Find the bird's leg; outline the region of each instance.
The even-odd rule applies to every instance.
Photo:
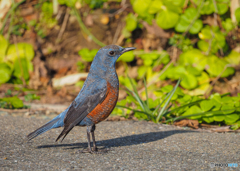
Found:
[[[90,125],[92,126],[87,126],[87,134],[88,144],[88,148],[87,150],[83,150],[80,152],[85,153],[105,153],[109,150],[107,149],[100,149],[102,150],[97,149],[95,138],[94,133],[96,127],[94,126],[96,125]],[[91,147],[91,141],[90,134],[92,135],[93,146],[93,150]]]
[[[88,144],[88,149],[90,153],[92,151],[91,146],[90,134],[87,130],[87,134]]]
[[[87,132],[88,146],[88,150],[84,150],[81,152],[86,152],[93,153],[97,151],[95,139],[94,135],[95,125],[90,125],[92,126],[87,126]],[[93,148],[93,149],[92,151],[91,145],[91,141],[90,134],[92,134]]]
[[[91,130],[91,126],[87,126],[87,134],[88,144],[88,148],[84,150],[79,151],[82,153],[93,153],[92,149],[91,148],[91,141],[90,136]]]
[[[95,128],[96,128],[95,125],[93,125],[91,131],[93,144],[93,151],[97,151],[97,148],[94,134]]]
[[[98,153],[105,153],[110,149],[98,149],[96,145],[95,137],[94,132],[96,127],[97,126],[93,125],[91,130],[93,145],[93,150],[92,148],[93,152]]]

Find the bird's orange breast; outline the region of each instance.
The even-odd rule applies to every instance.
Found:
[[[89,118],[96,124],[97,123],[104,120],[105,119],[109,116],[116,105],[118,98],[118,88],[112,87],[110,83],[107,83],[107,93],[106,98],[102,101],[103,102],[99,104],[86,116]]]

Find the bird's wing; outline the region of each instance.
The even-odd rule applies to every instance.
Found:
[[[63,140],[66,136],[71,130],[71,129],[83,120],[92,110],[106,98],[107,94],[107,81],[103,79],[92,83],[86,87],[84,87],[84,89],[80,94],[80,96],[75,99],[72,103],[64,119],[64,128],[63,130],[56,140],[57,142],[64,134]]]

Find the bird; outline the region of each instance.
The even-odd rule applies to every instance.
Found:
[[[82,88],[76,97],[69,106],[69,107],[53,119],[44,125],[34,131],[27,136],[28,141],[49,130],[55,128],[63,127],[62,131],[55,141],[57,141],[62,138],[61,142],[75,126],[87,126],[87,133],[88,147],[86,151],[90,153],[94,153],[98,151],[96,144],[94,132],[96,128],[96,124],[106,119],[111,113],[115,107],[118,99],[119,89],[119,82],[118,77],[115,66],[116,62],[120,56],[126,52],[136,49],[135,47],[130,47],[124,48],[120,46],[116,45],[108,45],[103,47],[98,51],[93,60],[87,77]],[[93,144],[91,148],[91,136]]]

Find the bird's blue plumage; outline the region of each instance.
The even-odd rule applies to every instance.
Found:
[[[116,102],[112,102],[113,99],[117,100],[118,95],[119,83],[118,78],[115,67],[116,62],[119,57],[125,52],[136,48],[123,48],[119,46],[115,45],[109,45],[104,47],[99,50],[94,58],[89,73],[85,82],[81,90],[77,96],[68,108],[52,120],[35,131],[29,134],[28,137],[29,140],[34,138],[39,135],[53,128],[64,127],[62,132],[57,139],[57,140],[63,136],[65,137],[74,126],[86,126],[95,127],[96,118],[91,118],[97,114],[94,114],[98,111],[105,116],[104,109],[106,112],[110,112],[115,107]],[[95,116],[100,119],[101,119],[101,116]],[[106,106],[102,106],[101,104],[105,104]],[[116,98],[112,97],[116,95]],[[107,117],[110,113],[107,113]],[[110,105],[115,105],[113,106],[109,106]],[[109,102],[105,100],[109,100]],[[108,108],[111,107],[111,109]]]

